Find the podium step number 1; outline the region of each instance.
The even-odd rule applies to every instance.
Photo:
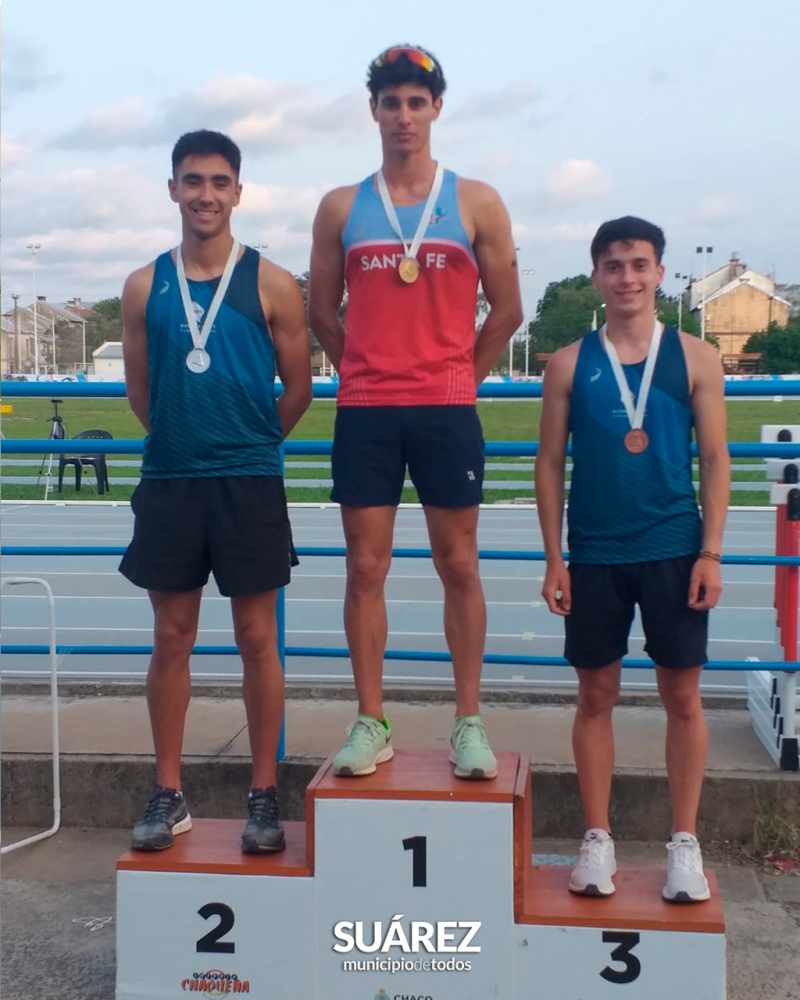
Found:
[[[263,1000],[646,1000],[725,1000],[725,940],[721,906],[713,873],[708,873],[713,897],[708,903],[680,906],[662,901],[663,871],[621,869],[615,878],[615,896],[586,900],[568,893],[568,868],[532,866],[530,763],[518,754],[500,754],[498,779],[486,783],[455,779],[445,751],[398,752],[368,778],[337,779],[327,762],[306,790],[306,823],[287,823],[287,851],[255,858],[239,851],[240,821],[200,820],[167,851],[155,854],[127,853],[118,863],[117,1000],[165,1000],[193,993],[201,997],[248,995]]]

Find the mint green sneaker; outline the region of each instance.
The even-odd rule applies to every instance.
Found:
[[[450,762],[455,764],[455,775],[462,778],[477,780],[483,780],[495,778],[497,774],[497,762],[489,744],[482,720],[478,714],[456,718],[451,735],[451,745]]]
[[[333,769],[335,775],[349,777],[371,774],[375,772],[377,764],[390,760],[393,756],[393,749],[390,742],[391,732],[389,725],[369,715],[359,714],[355,722],[347,728],[348,739],[344,746],[334,758]]]

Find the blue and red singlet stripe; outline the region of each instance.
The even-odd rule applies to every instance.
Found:
[[[445,170],[442,187],[417,256],[421,272],[415,284],[404,284],[396,270],[405,252],[386,215],[372,175],[360,184],[344,230],[345,275],[348,291],[345,343],[338,394],[338,405],[470,405],[475,403],[473,352],[475,337],[475,311],[479,274],[475,256],[461,220],[457,195],[457,176]],[[424,201],[412,206],[395,206],[406,242],[411,242],[425,206]]]

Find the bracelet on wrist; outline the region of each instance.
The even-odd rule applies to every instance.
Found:
[[[717,562],[721,562],[721,554],[710,550],[702,549],[698,555],[698,559],[703,559],[712,561]]]

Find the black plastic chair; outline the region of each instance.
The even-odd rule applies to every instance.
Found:
[[[110,490],[108,476],[106,455],[99,455],[84,454],[72,456],[61,455],[59,459],[58,490],[62,493],[64,470],[66,466],[71,465],[75,467],[75,490],[80,492],[83,471],[86,466],[91,466],[94,470],[97,486],[98,496]],[[99,440],[108,440],[113,439],[113,435],[107,431],[99,429],[92,429],[81,432],[73,437],[72,441]]]

